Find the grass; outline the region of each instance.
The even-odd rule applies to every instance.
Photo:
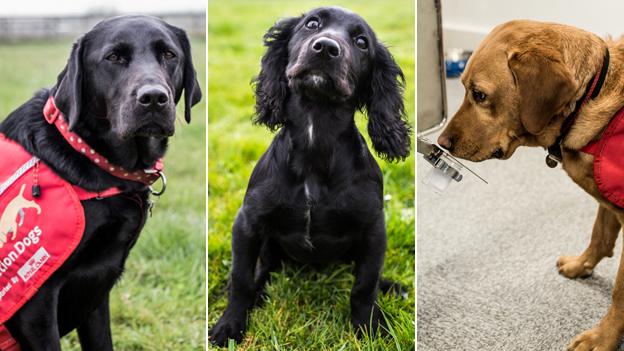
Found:
[[[410,120],[414,126],[414,2],[405,0],[392,2],[370,1],[258,1],[209,1],[209,142],[208,147],[209,161],[208,278],[209,326],[214,326],[226,305],[226,282],[231,263],[230,253],[231,227],[236,212],[241,204],[248,179],[255,163],[271,141],[272,134],[264,128],[251,124],[254,102],[250,80],[259,70],[259,62],[264,50],[261,41],[262,35],[278,18],[297,15],[320,5],[338,5],[351,9],[364,17],[388,46],[406,75],[407,85],[405,100]],[[402,300],[392,297],[381,297],[380,302],[392,329],[388,337],[371,340],[357,340],[349,324],[349,293],[353,280],[349,266],[335,266],[319,272],[289,269],[275,274],[268,288],[269,297],[263,307],[255,309],[250,317],[249,330],[238,350],[412,350],[414,345],[414,158],[412,155],[405,163],[391,164],[379,161],[385,176],[386,212],[388,239],[384,276],[399,281],[411,289],[408,299]],[[360,130],[365,130],[366,118],[358,115],[357,119]]]
[[[169,180],[168,191],[157,203],[137,244],[128,259],[124,276],[111,293],[111,306],[113,337],[116,350],[205,350],[205,135],[206,131],[205,116],[205,99],[192,110],[194,121],[188,126],[183,123],[183,109],[178,109],[178,127],[166,159],[166,172]],[[32,96],[37,89],[55,84],[58,73],[64,66],[71,47],[70,40],[48,42],[29,42],[14,44],[0,44],[0,116],[4,117]],[[200,83],[205,87],[205,40],[193,40],[193,52]],[[63,350],[80,350],[75,331],[62,340]]]

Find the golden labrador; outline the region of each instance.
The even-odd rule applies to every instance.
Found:
[[[466,91],[463,103],[438,140],[439,144],[447,149],[455,156],[479,162],[491,158],[508,159],[519,146],[540,146],[546,148],[554,144],[561,134],[562,167],[575,183],[596,199],[599,205],[590,243],[586,250],[578,256],[562,256],[556,261],[559,272],[570,279],[590,275],[602,258],[611,257],[618,234],[624,222],[624,210],[603,197],[594,179],[593,156],[580,150],[590,142],[599,138],[613,116],[624,104],[624,41],[606,41],[587,31],[564,25],[523,20],[518,20],[499,25],[485,39],[470,59],[461,79]],[[612,295],[612,304],[603,319],[594,327],[576,336],[568,346],[568,350],[615,350],[624,333],[624,257],[620,263]],[[568,131],[562,125],[575,109],[576,102],[584,97],[587,87],[600,72],[608,48],[610,59],[606,76],[598,95],[582,106]]]

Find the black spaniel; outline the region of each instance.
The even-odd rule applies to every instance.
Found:
[[[270,272],[276,270],[285,261],[315,265],[333,262],[355,262],[355,281],[351,293],[352,324],[357,330],[375,330],[383,322],[376,303],[378,287],[385,290],[394,285],[380,278],[386,246],[386,234],[384,218],[382,173],[355,124],[354,117],[356,111],[366,109],[368,116],[368,132],[378,156],[390,161],[404,160],[409,154],[411,129],[406,119],[402,95],[404,80],[403,74],[386,47],[380,43],[370,26],[357,14],[340,8],[327,7],[313,10],[299,17],[282,19],[265,34],[264,40],[267,50],[261,62],[261,71],[255,82],[257,122],[279,131],[253,171],[244,200],[233,225],[232,251],[233,263],[229,285],[228,307],[209,334],[212,344],[225,345],[228,339],[242,340],[248,314],[262,292]]]

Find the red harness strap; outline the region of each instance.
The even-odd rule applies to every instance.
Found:
[[[99,192],[92,192],[88,191],[83,188],[77,186],[73,186],[74,190],[77,195],[79,200],[84,201],[94,199],[101,199],[114,196],[122,193],[122,191],[115,187]]]

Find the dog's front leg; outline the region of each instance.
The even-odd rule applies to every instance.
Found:
[[[578,351],[585,350],[602,350],[606,351],[615,350],[624,333],[624,250],[623,250],[612,294],[612,303],[607,313],[599,323],[593,328],[582,333],[575,337],[568,347],[568,350]],[[624,216],[620,216],[620,222],[624,224]]]
[[[240,210],[234,225],[232,233],[232,267],[230,276],[228,296],[228,304],[223,314],[215,326],[210,330],[209,335],[211,342],[216,345],[225,346],[230,338],[237,342],[241,342],[246,328],[247,316],[254,304],[256,296],[256,285],[254,279],[254,274],[260,246],[260,239],[248,223],[244,211]]]
[[[92,312],[84,323],[78,327],[77,331],[82,349],[84,351],[112,351],[113,347],[110,324],[109,300],[108,295],[106,298],[98,308]]]
[[[557,266],[560,273],[569,278],[585,277],[591,275],[595,266],[605,257],[611,257],[613,254],[613,248],[621,226],[615,214],[600,204],[593,228],[590,244],[582,254],[578,256],[561,256],[557,261]]]
[[[351,291],[351,307],[352,323],[358,334],[368,330],[376,331],[379,326],[384,324],[377,305],[377,293],[386,246],[386,240],[385,223],[382,216],[365,236],[355,260],[355,281]]]
[[[281,262],[279,249],[276,244],[265,238],[261,245],[256,266],[254,279],[256,292],[256,298],[255,305],[258,306],[263,302],[262,298],[266,296],[265,291],[265,287],[270,278],[270,273],[278,269]]]
[[[49,287],[56,284],[44,285],[18,312],[6,322],[6,326],[11,334],[18,342],[22,351],[61,351],[60,337],[57,314],[58,298],[58,290]]]

